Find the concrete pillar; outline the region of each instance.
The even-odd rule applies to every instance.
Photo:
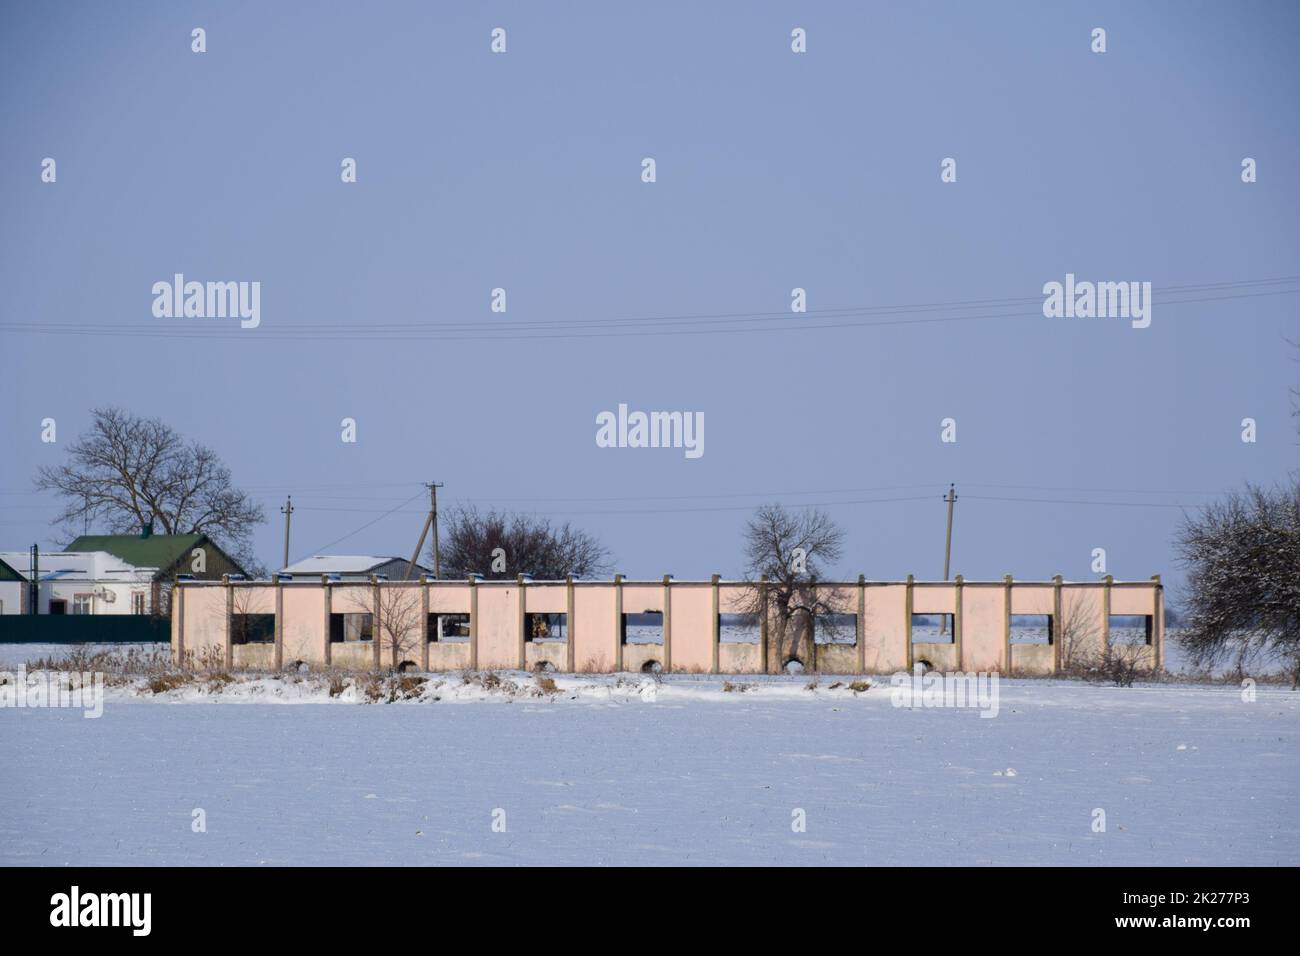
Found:
[[[383,632],[382,609],[382,598],[377,574],[371,576],[373,609],[372,627],[373,665],[376,670],[382,669],[382,636]]]
[[[274,668],[276,672],[282,671],[284,664],[283,646],[284,634],[284,623],[283,584],[278,573],[273,578],[275,593],[274,658]]]
[[[1113,575],[1107,574],[1103,579],[1102,635],[1102,651],[1104,656],[1110,649],[1109,621],[1111,605],[1111,590],[1113,582]]]
[[[332,666],[332,648],[330,632],[330,626],[332,610],[332,588],[327,575],[321,575],[321,581],[323,592],[323,622],[324,648],[322,658],[326,667]]]
[[[575,592],[573,576],[569,574],[566,578],[566,616],[567,632],[566,655],[566,672],[571,673],[576,671],[575,618]]]
[[[760,640],[760,673],[769,673],[768,635],[769,627],[769,615],[767,603],[767,575],[761,575],[759,579],[759,600],[758,604]]]
[[[178,582],[173,587],[173,624],[176,635],[176,644],[174,658],[174,663],[178,666],[183,666],[185,659],[185,637],[184,633],[185,623],[185,611],[184,590]]]
[[[418,631],[420,643],[420,669],[425,672],[429,672],[429,632],[428,628],[429,608],[429,592],[428,577],[422,573],[419,577],[420,597],[420,613]]]
[[[865,673],[865,575],[859,574],[857,584],[857,604],[856,627],[856,673],[861,674]]]
[[[1011,637],[1011,617],[1013,578],[1012,574],[1005,574],[1004,579],[1004,651],[1005,665],[1003,673],[1010,676],[1013,667]]]
[[[912,673],[914,666],[914,656],[912,640],[912,618],[914,602],[914,576],[910,574],[906,577],[905,607],[904,611],[905,617],[905,622],[904,632],[906,644],[906,656],[908,673]]]
[[[664,575],[662,580],[664,589],[663,598],[664,609],[663,614],[663,670],[666,674],[672,670],[671,645],[671,575]]]
[[[525,596],[526,584],[523,574],[518,574],[516,579],[517,587],[517,653],[518,669],[527,670],[526,645],[528,636],[525,629],[526,619],[526,613]]]
[[[471,576],[468,580],[470,597],[470,631],[469,670],[476,670],[478,665],[478,615],[477,611],[478,597],[477,579]]]
[[[1058,574],[1053,577],[1053,613],[1051,635],[1053,646],[1053,674],[1060,672],[1062,660],[1063,610],[1062,576]]]
[[[1159,574],[1151,576],[1154,583],[1152,635],[1152,641],[1154,648],[1154,669],[1163,671],[1164,663],[1165,602],[1161,576]]]
[[[623,657],[623,630],[622,626],[623,602],[622,574],[614,574],[615,603],[615,629],[616,639],[615,662],[614,672],[620,672],[624,670]]]
[[[715,674],[719,673],[720,637],[719,609],[720,605],[719,590],[720,574],[712,574],[711,579],[711,673]]]
[[[229,574],[223,574],[222,579],[225,591],[225,622],[223,630],[223,643],[225,667],[228,669],[233,667],[232,621],[233,613],[233,588]]]

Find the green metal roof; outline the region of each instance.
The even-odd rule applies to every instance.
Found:
[[[154,534],[146,538],[137,535],[86,535],[78,537],[63,550],[72,552],[105,551],[136,567],[166,570],[207,537],[202,534],[184,534],[180,535]]]
[[[26,577],[14,569],[4,561],[0,559],[0,581],[25,581]]]

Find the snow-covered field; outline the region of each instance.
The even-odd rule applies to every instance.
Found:
[[[109,689],[102,718],[87,720],[76,710],[0,709],[0,864],[1083,864],[1300,865],[1300,694],[1264,685],[1251,703],[1234,687],[1165,685],[1124,688],[1059,681],[1002,681],[997,718],[981,718],[979,709],[894,708],[886,678],[862,694],[801,678],[732,678],[751,687],[727,692],[717,677],[559,676],[556,695],[534,696],[532,675],[501,674],[522,689],[514,696],[445,674],[428,681],[417,700],[366,706],[353,686],[332,699],[323,683],[265,678],[228,686],[216,694],[192,686],[158,695],[132,688]],[[206,833],[191,829],[197,809],[204,811]],[[1093,832],[1097,809],[1105,812],[1106,832]]]

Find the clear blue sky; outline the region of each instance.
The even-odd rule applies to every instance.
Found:
[[[30,491],[35,468],[57,460],[100,403],[158,416],[217,450],[269,512],[256,544],[267,565],[278,562],[283,495],[296,503],[292,552],[409,554],[423,518],[420,481],[443,480],[442,500],[544,512],[594,531],[632,576],[739,574],[741,525],[755,502],[823,503],[847,531],[844,576],[941,575],[946,484],[959,485],[952,569],[969,577],[1088,577],[1091,548],[1105,546],[1116,577],[1179,576],[1170,544],[1180,509],[1242,482],[1282,480],[1300,459],[1288,388],[1300,384],[1295,292],[1162,305],[1161,288],[1300,275],[1300,10],[1295,3],[927,4],[286,3],[71,3],[5,4],[0,15],[0,279],[4,292],[0,328],[0,546],[55,545],[52,499]],[[1037,316],[1043,284],[1072,271],[1082,279],[1150,281],[1157,287],[1153,325]],[[154,319],[150,286],[178,271],[193,279],[261,281],[261,328],[239,331],[230,320]],[[634,409],[703,411],[707,453],[597,448],[594,416],[625,401]],[[819,311],[1022,298],[1008,316],[951,321],[954,311],[911,313],[906,324],[874,325],[886,316]],[[742,322],[613,322],[617,319],[738,314]],[[808,289],[810,314],[785,317],[794,286]],[[489,291],[507,288],[509,313],[489,312]],[[57,419],[60,444],[40,443],[42,418]],[[340,183],[342,157],[357,159],[359,183]],[[940,444],[939,421],[957,419],[958,443]],[[790,53],[791,28],[808,30],[808,53]],[[339,441],[341,418],[358,420],[359,442]],[[489,32],[507,29],[508,53],[489,52]],[[940,183],[939,162],[957,158],[958,182]],[[190,52],[192,27],[207,29],[208,53]],[[1094,26],[1108,30],[1108,53],[1089,51]],[[1258,160],[1258,183],[1239,181],[1245,156]],[[45,156],[57,159],[58,183],[39,181]],[[657,159],[658,183],[639,181],[645,156]],[[1239,441],[1245,416],[1258,420],[1258,442]]]

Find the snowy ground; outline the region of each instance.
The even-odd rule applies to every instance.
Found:
[[[1234,687],[1164,685],[1124,688],[1059,681],[1002,681],[997,718],[981,718],[977,709],[895,708],[886,679],[862,694],[823,681],[809,692],[806,678],[733,678],[753,687],[727,693],[720,678],[557,677],[557,696],[511,696],[446,675],[429,682],[418,700],[364,706],[355,687],[332,699],[322,684],[260,678],[213,694],[191,687],[155,696],[132,688],[110,689],[102,718],[87,721],[77,710],[0,709],[0,864],[863,864],[1300,865],[1300,694],[1265,685],[1251,703]],[[206,812],[206,833],[191,832],[196,808]],[[1106,811],[1106,833],[1092,832],[1096,808]],[[530,690],[531,675],[501,674]],[[800,809],[806,817],[806,832],[791,829]]]

